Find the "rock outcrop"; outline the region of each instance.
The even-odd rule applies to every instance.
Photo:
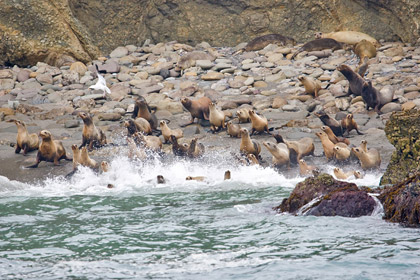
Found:
[[[391,144],[395,146],[396,149],[392,156],[386,171],[381,179],[380,185],[392,184],[396,184],[403,181],[412,174],[416,173],[420,167],[420,141],[419,137],[420,133],[420,111],[414,110],[408,111],[396,112],[392,114],[386,125],[385,130],[386,135]]]
[[[327,174],[321,174],[316,177],[307,178],[305,181],[298,183],[289,198],[283,200],[280,206],[273,209],[282,212],[288,212],[292,214],[303,214],[319,216],[332,216],[357,217],[372,214],[376,204],[375,200],[364,191],[359,189],[355,184],[336,180],[331,176]]]
[[[264,34],[277,33],[293,37],[301,42],[311,39],[316,31],[328,32],[340,30],[353,30],[365,32],[379,39],[394,41],[415,42],[419,36],[420,2],[413,0],[404,0],[392,1],[382,0],[374,1],[346,0],[328,1],[272,1],[268,0],[248,1],[225,1],[213,0],[187,1],[183,0],[133,1],[127,0],[117,1],[41,0],[35,1],[23,0],[19,1],[3,0],[0,4],[0,64],[34,65],[39,61],[58,66],[66,64],[73,60],[86,62],[104,53],[108,53],[119,45],[140,45],[147,39],[157,42],[176,40],[182,43],[195,44],[205,40],[214,46],[232,46]]]

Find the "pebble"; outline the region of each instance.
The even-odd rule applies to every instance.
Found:
[[[209,72],[201,76],[201,79],[205,81],[207,81],[220,80],[224,78],[224,75],[222,73],[216,72]]]

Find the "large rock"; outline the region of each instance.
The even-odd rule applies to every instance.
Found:
[[[364,191],[359,189],[355,184],[336,180],[331,176],[327,174],[321,174],[316,177],[311,177],[302,182],[298,183],[288,198],[283,200],[280,206],[273,209],[282,212],[288,212],[292,214],[305,214],[319,216],[332,216],[357,217],[365,215],[370,215],[374,210],[376,203],[373,198]]]
[[[418,136],[420,135],[420,112],[416,110],[411,111],[395,112],[391,116],[385,127],[385,132],[387,137],[391,144],[395,146],[395,150],[392,155],[391,159],[386,171],[381,179],[380,185],[389,184],[395,184],[404,180],[412,173],[416,172],[420,165],[420,140]]]

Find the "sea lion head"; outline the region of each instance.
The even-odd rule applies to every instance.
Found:
[[[78,147],[76,144],[72,144],[74,145],[71,145],[71,149],[74,151],[75,151],[79,148]]]
[[[165,126],[166,125],[166,121],[162,120],[159,122],[161,127]]]
[[[300,165],[305,165],[306,163],[307,162],[303,159],[300,159],[299,162]]]
[[[107,161],[102,161],[101,164],[101,168],[103,172],[108,172],[109,168],[109,165]]]
[[[360,171],[354,171],[354,175],[356,179],[361,179],[363,176]]]
[[[25,122],[24,122],[20,120],[13,120],[13,122],[17,125],[15,126],[21,127],[19,126],[26,128],[26,126]]]
[[[243,127],[240,131],[241,135],[248,135],[249,134],[248,129],[244,128]]]
[[[187,109],[191,107],[191,101],[190,99],[186,97],[182,97],[181,100],[182,105],[186,108],[187,108]]]
[[[367,140],[363,140],[362,139],[361,144],[367,144]]]
[[[51,134],[50,132],[46,130],[42,130],[39,134],[39,135],[43,140],[50,139],[51,139]]]
[[[161,175],[157,175],[157,183],[160,184],[164,184],[165,182],[165,180],[163,176]]]
[[[318,39],[322,38],[323,33],[321,32],[315,32],[314,36],[315,36],[316,39]]]
[[[187,180],[191,180],[194,179],[190,176],[187,176],[186,179]]]
[[[347,114],[346,118],[350,120],[353,119],[353,114]]]

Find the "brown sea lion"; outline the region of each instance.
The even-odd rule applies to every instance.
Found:
[[[173,135],[170,136],[170,141],[172,144],[172,149],[173,153],[175,156],[179,156],[183,157],[187,155],[187,153],[189,146],[187,145],[183,145],[178,143],[177,138]]]
[[[359,58],[359,64],[361,64],[363,63],[365,58],[370,58],[368,59],[375,57],[377,53],[376,48],[371,42],[364,39],[363,39],[354,46],[354,52]]]
[[[224,176],[224,180],[230,180],[231,178],[231,174],[230,170],[226,170],[228,171],[225,171]]]
[[[204,176],[188,176],[187,175],[186,180],[203,181],[206,180],[206,177]]]
[[[333,148],[334,158],[338,161],[344,161],[349,159],[351,154],[351,150],[350,149],[346,144],[342,143],[336,143]]]
[[[198,138],[193,138],[191,141],[187,151],[187,156],[191,158],[196,158],[200,157],[204,154],[205,150],[204,144],[200,143],[197,144],[197,142]]]
[[[259,165],[260,163],[256,156],[253,154],[248,154],[247,156],[248,164],[251,165]]]
[[[138,118],[135,120],[131,119],[124,121],[124,125],[127,129],[128,131],[128,135],[131,136],[135,133],[137,132],[141,132],[146,135],[150,135],[152,133],[152,129],[149,122],[143,118]]]
[[[133,138],[136,144],[143,147],[147,148],[154,151],[161,151],[162,147],[162,142],[159,137],[155,136],[146,136],[142,134],[139,132],[138,132],[133,135]]]
[[[362,94],[362,90],[364,83],[364,79],[357,73],[352,70],[349,66],[343,64],[337,67],[338,72],[339,71],[345,76],[349,83],[348,93],[343,96],[347,96],[353,94],[356,96],[360,96]]]
[[[269,134],[271,134],[268,128],[268,121],[265,117],[261,115],[262,116],[257,115],[257,113],[253,110],[249,110],[249,116],[251,120],[252,126],[251,135],[252,135],[256,132],[260,134],[261,133],[265,131],[266,132]]]
[[[276,134],[274,135],[273,135],[277,142],[278,143],[285,143],[288,148],[290,152],[290,161],[293,163],[298,163],[300,159],[304,157],[305,156],[314,155],[315,145],[314,147],[313,139],[309,137],[304,137],[297,141],[292,141],[284,139],[280,134]]]
[[[322,111],[318,112],[313,114],[319,117],[319,118],[325,126],[327,126],[332,130],[335,135],[339,136],[343,136],[343,132],[344,132],[341,125],[341,122],[339,122],[334,118],[329,116],[329,115]]]
[[[299,162],[299,167],[300,175],[303,176],[308,176],[312,175],[314,170],[316,170],[318,169],[314,166],[312,166],[308,165],[304,159],[300,159]]]
[[[50,132],[46,130],[42,130],[39,134],[42,140],[40,144],[38,152],[36,158],[36,163],[27,168],[34,168],[38,167],[38,166],[41,161],[52,162],[56,165],[59,165],[59,161],[62,159],[72,161],[72,159],[67,157],[66,152],[63,145],[61,141],[53,140],[52,136]]]
[[[158,123],[158,121],[155,115],[151,111],[149,106],[144,98],[139,98],[135,101],[135,105],[134,110],[132,114],[132,118],[135,119],[139,118],[143,118],[149,122],[152,129],[156,130]]]
[[[236,111],[236,114],[238,118],[240,124],[241,123],[245,123],[250,122],[249,111],[249,109],[243,108],[241,109]]]
[[[325,155],[328,160],[332,159],[334,156],[334,143],[328,138],[327,134],[321,131],[322,132],[315,132],[316,136],[318,136],[321,141],[324,152]]]
[[[304,51],[310,52],[311,51],[320,51],[326,49],[338,50],[343,48],[342,44],[333,39],[327,38],[320,38],[322,39],[317,39],[310,41],[306,43],[300,48],[295,52],[291,58],[293,60],[296,56],[298,54]]]
[[[194,122],[195,118],[203,120],[209,120],[209,106],[211,102],[212,104],[211,100],[208,97],[204,96],[200,98],[195,100],[192,100],[186,97],[182,97],[181,100],[182,105],[188,110],[191,114],[192,119],[190,124]]]
[[[337,32],[325,33],[319,32],[315,34],[316,39],[317,38],[330,38],[342,43],[353,45],[358,43],[363,40],[365,40],[371,42],[374,46],[379,47],[380,45],[376,39],[364,33],[355,31],[339,31]]]
[[[361,95],[366,104],[366,110],[369,110],[369,108],[373,108],[378,114],[381,114],[380,109],[381,108],[380,95],[379,91],[375,88],[373,86],[371,81],[367,81],[369,82],[364,82],[362,89]]]
[[[298,79],[304,86],[305,90],[305,93],[311,95],[315,97],[315,98],[318,97],[318,93],[321,88],[321,82],[309,76],[299,76]]]
[[[97,128],[93,122],[92,117],[87,113],[83,112],[79,112],[79,116],[83,119],[84,125],[82,133],[82,143],[79,147],[79,149],[87,145],[89,149],[90,150],[92,150],[95,146],[95,148],[99,148],[107,144],[106,137],[103,131],[99,128]]]
[[[161,175],[157,175],[157,184],[165,184],[166,182],[165,178]]]
[[[160,122],[160,128],[162,132],[162,136],[164,137],[165,144],[166,143],[169,141],[171,135],[173,135],[178,139],[183,137],[183,131],[180,129],[170,129],[167,124],[166,121],[162,120]]]
[[[349,178],[350,176],[354,175],[354,171],[344,172],[343,169],[336,167],[333,171],[336,178],[340,180],[345,180]]]
[[[344,143],[348,145],[350,145],[350,141],[346,138],[342,137],[337,137],[329,126],[321,126],[321,130],[327,134],[329,139],[335,144],[339,143],[340,142]]]
[[[240,153],[244,155],[253,154],[256,156],[258,156],[261,151],[261,147],[259,143],[255,141],[251,140],[248,130],[246,128],[242,128],[241,131],[241,138],[240,149]]]
[[[290,162],[290,153],[289,149],[285,143],[280,143],[276,144],[269,142],[263,142],[263,144],[272,155],[272,162],[275,167],[281,167],[285,165],[289,166]]]
[[[80,157],[79,161],[80,165],[88,167],[93,169],[97,169],[99,167],[96,161],[90,158],[88,154],[87,148],[86,147],[82,147],[82,148],[80,151]]]
[[[372,148],[367,151],[367,152],[363,150],[358,147],[354,148],[352,148],[352,152],[356,155],[360,162],[362,169],[364,170],[376,168],[379,168],[381,163],[381,158],[379,153],[377,149]]]
[[[343,128],[344,132],[343,134],[347,132],[347,136],[351,130],[355,129],[356,131],[359,135],[363,135],[365,133],[360,132],[357,124],[353,117],[353,114],[347,114],[347,116],[346,117],[342,119],[341,124],[342,128]]]
[[[221,111],[216,108],[216,104],[212,102],[209,105],[209,119],[211,126],[211,130],[214,132],[218,131],[223,128],[224,130],[225,126],[225,114]]]
[[[239,124],[233,124],[233,122],[231,121],[229,121],[226,123],[227,127],[227,134],[231,136],[229,137],[240,137],[241,135],[240,131],[241,127]]]
[[[27,129],[26,126],[25,122],[18,120],[12,120],[15,124],[17,127],[17,134],[16,141],[17,141],[15,149],[15,153],[20,153],[21,150],[23,150],[23,155],[26,155],[28,152],[39,149],[39,138],[37,134],[35,133],[29,134]]]
[[[243,51],[249,52],[250,51],[257,51],[262,49],[266,47],[267,45],[272,44],[276,44],[280,46],[291,45],[295,45],[296,42],[293,38],[285,36],[278,34],[269,34],[257,37],[252,40],[244,47]]]

